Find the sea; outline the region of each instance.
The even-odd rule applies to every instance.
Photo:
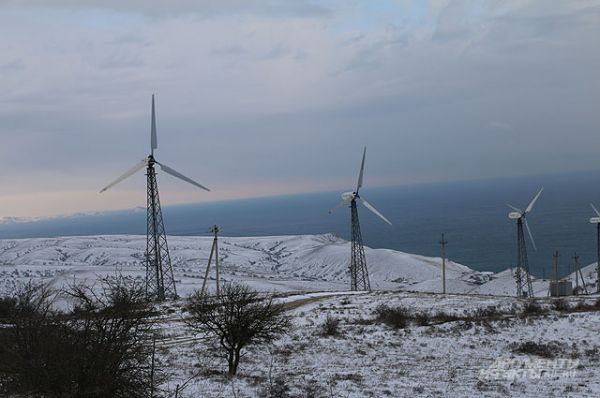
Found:
[[[507,202],[523,210],[540,188],[544,190],[533,210],[527,217],[537,245],[537,252],[526,235],[530,271],[538,277],[550,277],[553,273],[553,255],[558,251],[559,273],[564,276],[574,270],[574,255],[578,255],[582,267],[597,260],[597,227],[588,221],[595,215],[589,204],[595,202],[600,209],[600,171],[454,182],[416,184],[393,187],[363,188],[360,194],[386,216],[394,225],[388,226],[363,206],[359,204],[359,216],[364,244],[370,247],[391,249],[429,256],[440,256],[442,232],[447,242],[446,253],[451,260],[481,271],[499,272],[516,264],[517,227],[515,221],[508,218]],[[169,235],[209,235],[211,225],[219,225],[222,236],[263,236],[331,233],[345,239],[350,239],[350,208],[340,208],[329,215],[329,209],[340,203],[340,192],[317,193],[183,205],[163,206],[165,228]],[[146,234],[145,208],[86,215],[80,215],[0,225],[0,239],[108,234]]]

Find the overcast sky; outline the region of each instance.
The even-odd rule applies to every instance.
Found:
[[[355,1],[149,0],[70,0],[36,1],[0,0],[0,216],[37,216],[145,206],[145,179],[142,172],[101,195],[97,191],[148,154],[151,93],[156,93],[158,136],[157,159],[213,189],[207,193],[160,173],[159,184],[163,205],[323,190],[351,190],[355,182],[363,144],[368,146],[364,186],[375,186],[600,169],[600,0]]]

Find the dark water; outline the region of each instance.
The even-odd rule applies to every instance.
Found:
[[[531,271],[537,276],[550,275],[553,251],[559,250],[561,274],[568,273],[573,263],[573,253],[578,252],[582,266],[596,261],[596,228],[587,220],[594,215],[588,203],[593,202],[600,204],[600,171],[560,175],[418,185],[390,188],[364,189],[361,194],[393,222],[393,228],[383,223],[364,207],[359,208],[363,237],[367,245],[438,257],[440,234],[444,232],[448,241],[447,252],[450,258],[479,270],[499,271],[516,263],[516,223],[506,217],[509,211],[506,202],[524,209],[540,187],[544,186],[545,190],[528,219],[538,247],[537,253],[528,247]],[[341,200],[338,192],[202,204],[164,207],[165,226],[169,235],[207,235],[210,225],[218,224],[226,236],[249,236],[332,233],[348,239],[350,231],[350,209],[342,208],[330,216],[327,211]],[[145,234],[145,212],[124,211],[92,216],[83,216],[0,226],[0,238],[9,238],[107,234]]]

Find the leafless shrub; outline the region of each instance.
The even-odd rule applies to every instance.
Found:
[[[16,304],[12,307],[0,332],[0,388],[5,393],[52,397],[146,397],[152,388],[150,367],[151,353],[145,339],[150,327],[146,319],[149,306],[142,300],[138,300],[140,287],[117,283],[103,286],[99,294],[84,286],[73,287],[68,292],[76,303],[74,311],[59,312],[52,309],[52,293],[43,287],[27,286],[14,297]],[[115,300],[124,294],[129,297],[129,301]]]
[[[347,305],[351,304],[351,302],[350,298],[346,297],[342,299],[340,303],[342,305]]]
[[[284,305],[273,303],[271,296],[264,296],[244,285],[231,283],[224,285],[219,296],[210,296],[204,295],[197,291],[189,299],[187,308],[191,318],[187,321],[187,325],[207,338],[217,342],[228,363],[228,370],[230,375],[236,374],[243,350],[249,345],[269,342],[287,332],[291,325],[291,317],[285,314]]]
[[[557,311],[565,312],[570,310],[570,306],[568,302],[564,299],[560,298],[553,301],[553,308]]]
[[[361,384],[363,380],[363,376],[361,374],[357,373],[337,373],[333,375],[332,380],[336,382],[339,381],[349,381],[353,382],[357,384]]]
[[[428,313],[424,312],[420,312],[416,314],[415,313],[414,318],[416,322],[419,326],[426,326],[430,325],[431,321],[431,318]]]
[[[376,319],[381,322],[387,324],[387,325],[397,329],[403,329],[407,327],[411,317],[410,311],[406,308],[401,306],[394,307],[390,307],[384,304],[381,304],[375,309]]]
[[[441,311],[435,314],[432,318],[432,320],[436,323],[442,323],[453,322],[455,321],[469,319],[469,317],[463,317]]]
[[[290,388],[286,381],[285,377],[280,375],[271,380],[269,380],[269,384],[261,389],[259,396],[267,398],[293,398],[290,392]]]
[[[473,316],[476,318],[492,318],[497,317],[503,315],[503,313],[495,306],[487,306],[489,307],[482,308],[478,308],[474,311]]]
[[[523,316],[536,315],[540,315],[546,313],[546,311],[537,300],[528,300],[525,305],[522,312]]]
[[[12,297],[0,297],[0,321],[5,320],[10,317],[10,316],[14,311],[15,310],[17,305],[17,301],[16,298]]]
[[[339,318],[334,317],[330,314],[328,314],[322,326],[322,334],[326,336],[337,336],[341,334],[340,327],[339,329],[340,322]]]
[[[375,319],[369,318],[364,318],[360,317],[358,318],[352,318],[348,321],[350,322],[357,325],[364,326],[373,325],[376,321]]]
[[[544,343],[539,343],[531,341],[515,344],[511,347],[513,352],[531,355],[534,355],[546,358],[553,358],[562,351],[560,345],[554,342]]]
[[[599,349],[596,345],[594,348],[588,349],[584,352],[587,357],[596,358],[600,357],[599,356]]]

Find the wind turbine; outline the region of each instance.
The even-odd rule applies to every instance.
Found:
[[[146,168],[147,184],[147,244],[145,256],[146,260],[146,274],[145,285],[147,298],[162,301],[167,297],[177,297],[175,282],[169,252],[160,203],[156,177],[155,165],[159,166],[162,171],[204,190],[209,191],[209,189],[164,164],[157,161],[154,157],[154,150],[158,148],[157,139],[154,95],[152,95],[151,138],[151,154],[142,160],[118,178],[102,189],[100,194],[144,168]]]
[[[594,211],[596,213],[597,217],[593,217],[589,220],[591,224],[596,224],[597,228],[597,283],[596,281],[597,292],[600,293],[600,214],[593,204],[590,204],[590,205]]]
[[[531,212],[534,205],[543,191],[542,187],[537,194],[532,200],[524,211],[509,204],[507,206],[514,210],[508,214],[509,219],[517,219],[517,267],[516,271],[517,293],[517,297],[533,297],[533,292],[527,256],[523,227],[524,224],[532,243],[533,249],[538,251],[526,218],[527,214]],[[524,272],[526,278],[523,278],[522,272]]]
[[[341,195],[342,201],[336,208],[349,204],[351,211],[351,260],[350,264],[351,284],[351,290],[355,291],[360,290],[365,290],[370,291],[370,283],[360,227],[357,206],[357,200],[360,200],[364,206],[388,224],[392,226],[392,223],[368,202],[359,195],[359,191],[363,184],[363,179],[366,151],[366,146],[363,152],[362,161],[358,178],[357,189],[353,192],[346,192]],[[329,211],[331,213],[335,208]]]

